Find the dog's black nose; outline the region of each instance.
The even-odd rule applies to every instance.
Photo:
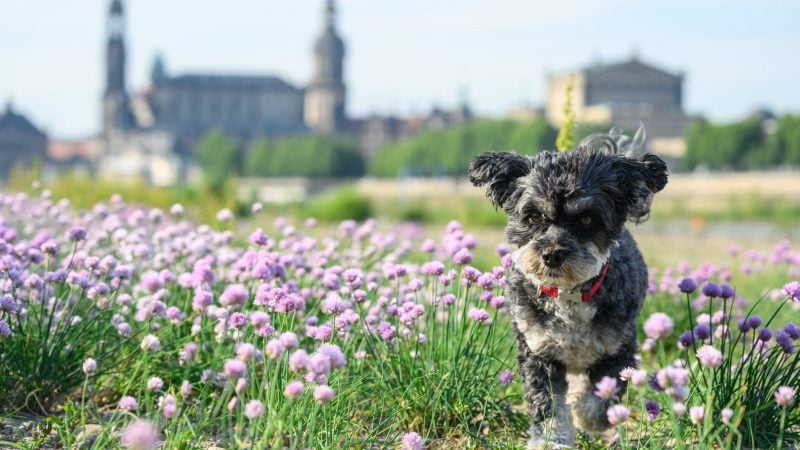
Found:
[[[546,249],[542,251],[542,258],[545,264],[546,265],[551,268],[556,268],[562,265],[566,257],[566,250]]]

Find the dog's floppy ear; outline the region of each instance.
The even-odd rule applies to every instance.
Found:
[[[668,173],[666,164],[662,159],[655,155],[648,153],[639,158],[623,157],[626,161],[626,174],[630,183],[629,187],[630,191],[628,202],[629,217],[636,223],[640,223],[647,219],[654,194],[660,191],[666,186],[668,179]]]
[[[486,195],[496,208],[502,208],[514,189],[515,180],[530,173],[532,165],[530,159],[512,152],[486,152],[472,159],[469,168],[469,180],[476,187],[487,185]]]

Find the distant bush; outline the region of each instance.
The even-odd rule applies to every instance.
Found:
[[[340,221],[349,219],[362,221],[373,216],[373,209],[370,199],[360,194],[354,189],[349,187],[340,189],[328,194],[323,195],[314,199],[304,207],[302,213],[307,217],[313,217],[325,221]]]
[[[724,169],[741,170],[767,168],[787,165],[800,166],[800,116],[785,115],[775,120],[774,124],[765,126],[760,118],[748,118],[742,121],[726,124],[715,124],[704,121],[698,121],[690,125],[686,133],[687,153],[680,163],[683,169],[691,170],[700,167],[716,170]]]
[[[250,176],[275,177],[293,176],[316,177],[357,177],[364,174],[364,162],[356,142],[350,139],[321,136],[317,135],[276,139],[261,139],[254,142],[250,147],[245,157],[244,174]]]
[[[516,122],[509,120],[498,120],[480,119],[460,126],[438,131],[426,131],[413,138],[391,144],[380,151],[371,163],[369,172],[373,175],[381,177],[393,177],[405,174],[432,176],[462,176],[466,173],[470,160],[476,155],[484,151],[497,150],[515,151],[525,154],[534,154],[543,149],[550,149],[554,147],[557,131],[543,121]]]

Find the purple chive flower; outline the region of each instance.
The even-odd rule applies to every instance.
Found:
[[[237,358],[242,361],[247,362],[254,358],[257,354],[257,350],[253,344],[249,343],[242,343],[237,346],[235,351]]]
[[[610,424],[614,426],[619,425],[627,421],[630,415],[629,409],[622,405],[612,405],[607,411],[607,417]]]
[[[123,431],[121,439],[122,445],[131,450],[151,450],[156,448],[158,444],[159,436],[157,429],[149,422],[145,420],[138,420],[127,425]]]
[[[161,378],[157,377],[152,377],[148,380],[147,385],[147,389],[152,392],[160,391],[163,387],[163,381]]]
[[[658,402],[649,399],[645,401],[645,408],[647,412],[648,418],[651,421],[658,417],[661,411],[661,408]]]
[[[378,325],[377,330],[379,334],[383,340],[388,341],[392,339],[396,336],[396,328],[388,322],[382,322]]]
[[[155,352],[159,350],[160,346],[159,338],[151,334],[145,336],[142,341],[140,345],[141,349],[147,352]]]
[[[734,298],[735,293],[734,289],[731,286],[727,284],[721,284],[720,287],[721,293],[720,297],[724,299]]]
[[[445,267],[444,264],[438,261],[432,261],[424,263],[420,268],[420,272],[424,275],[429,276],[441,276],[444,272]]]
[[[705,410],[703,406],[694,406],[689,409],[690,420],[694,424],[703,424],[705,417]]]
[[[267,344],[265,348],[266,354],[273,360],[278,358],[284,353],[286,349],[284,345],[280,340],[276,339],[271,339]]]
[[[512,382],[515,376],[514,372],[508,370],[504,370],[499,376],[499,381],[502,385],[507,386]]]
[[[487,311],[483,309],[475,308],[470,308],[467,314],[469,318],[470,318],[478,322],[483,323],[488,321],[490,317]]]
[[[791,322],[789,322],[784,326],[784,330],[792,339],[797,340],[795,339],[800,339],[800,327],[795,324]]]
[[[420,250],[426,253],[433,253],[436,249],[436,245],[434,241],[430,239],[425,239],[420,246]]]
[[[335,395],[335,391],[327,385],[320,385],[315,387],[313,394],[314,399],[321,404],[325,404],[331,400]]]
[[[745,320],[747,320],[747,324],[750,329],[757,329],[762,323],[762,319],[758,316],[756,315],[752,315],[754,316],[750,316]]]
[[[453,262],[459,265],[469,264],[472,260],[472,255],[467,248],[462,248],[453,255]]]
[[[123,410],[134,412],[138,409],[138,404],[135,398],[131,396],[124,396],[120,398],[118,403],[118,407]]]
[[[623,381],[627,381],[630,380],[633,375],[634,372],[636,372],[636,369],[632,367],[627,367],[619,371],[619,379]]]
[[[85,228],[79,226],[75,226],[70,228],[67,233],[69,240],[76,242],[86,240],[87,232]]]
[[[303,391],[304,387],[303,383],[299,381],[292,381],[286,385],[284,392],[284,396],[288,399],[293,400],[299,398]]]
[[[793,281],[784,285],[781,291],[783,293],[789,298],[794,301],[800,301],[800,281]]]
[[[712,298],[717,297],[721,297],[722,293],[722,289],[716,284],[711,282],[707,282],[702,288],[702,293],[708,297]]]
[[[697,357],[700,362],[705,366],[713,369],[718,367],[722,364],[723,360],[723,356],[721,352],[715,348],[709,345],[705,345],[697,350]]]
[[[608,376],[604,376],[595,386],[597,390],[593,393],[598,397],[607,400],[615,399],[619,390],[616,379]]]
[[[733,415],[733,411],[729,408],[723,408],[720,413],[720,415],[722,423],[726,424],[730,423],[730,421]]]
[[[699,340],[704,340],[710,338],[711,332],[709,325],[705,324],[700,324],[695,327],[694,332],[694,336]]]
[[[192,387],[191,383],[187,380],[183,380],[182,385],[181,383],[180,391],[183,396],[186,397],[190,396],[192,392]]]
[[[302,349],[298,349],[291,354],[289,358],[289,366],[291,371],[297,372],[306,368],[309,361],[309,357],[306,351]]]
[[[253,420],[262,417],[265,411],[265,408],[262,402],[258,400],[250,400],[245,406],[245,410],[244,414],[248,419]]]
[[[793,388],[786,386],[780,386],[774,394],[775,398],[777,404],[782,407],[786,407],[790,406],[794,403],[795,391]]]
[[[672,333],[674,324],[673,321],[669,315],[658,312],[652,314],[645,322],[643,326],[645,334],[652,339],[658,339],[667,336]]]
[[[164,281],[159,273],[152,271],[148,271],[143,274],[140,281],[142,286],[148,293],[152,294],[156,292],[164,287]]]
[[[162,412],[163,416],[167,419],[171,419],[176,414],[177,410],[177,399],[173,395],[169,394],[161,399],[160,404],[161,402]]]
[[[12,296],[5,294],[0,297],[0,312],[10,313],[14,313],[18,311],[19,307],[17,303]]]
[[[748,321],[747,319],[741,319],[737,321],[737,324],[739,329],[742,333],[746,333],[750,331],[751,327],[749,326]]]
[[[400,447],[401,450],[424,450],[424,443],[422,437],[418,433],[414,432],[409,432],[404,435],[402,439],[402,443]]]
[[[758,335],[758,339],[764,342],[769,342],[773,336],[772,331],[768,328],[767,327],[760,329]]]
[[[238,395],[242,394],[245,390],[247,386],[247,381],[243,378],[239,378],[236,383],[234,390],[237,395]]]
[[[230,315],[228,322],[229,328],[234,328],[239,329],[244,327],[247,323],[247,316],[243,313],[239,312],[235,312]]]
[[[678,288],[681,292],[689,294],[693,293],[697,290],[697,285],[694,279],[690,278],[683,278],[678,284]]]
[[[8,324],[2,319],[0,319],[0,336],[5,337],[10,337],[12,333],[10,328]]]
[[[778,330],[775,335],[775,339],[777,344],[782,348],[785,353],[790,354],[795,353],[796,349],[793,341],[790,335],[785,330]]]
[[[239,360],[235,359],[229,359],[224,363],[223,367],[223,371],[226,376],[230,379],[237,379],[244,376],[246,371],[247,367],[245,363]]]
[[[260,227],[251,234],[249,238],[249,242],[254,245],[261,246],[268,244],[269,239],[265,233]]]
[[[694,340],[694,336],[692,332],[693,331],[685,331],[685,332],[681,334],[678,340],[680,345],[684,348],[688,348],[689,347],[693,344]]]
[[[224,306],[243,306],[248,298],[249,294],[246,287],[241,284],[232,284],[227,286],[219,298],[220,304]]]
[[[92,375],[96,372],[97,368],[97,361],[92,358],[87,358],[84,362],[82,366],[82,370],[87,376],[91,376]]]

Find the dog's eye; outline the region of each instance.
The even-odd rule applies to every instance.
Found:
[[[536,225],[541,223],[544,219],[542,215],[538,213],[531,213],[526,219],[527,223],[531,225]]]
[[[579,218],[580,225],[587,226],[591,225],[592,221],[592,218],[589,216],[583,216]]]

